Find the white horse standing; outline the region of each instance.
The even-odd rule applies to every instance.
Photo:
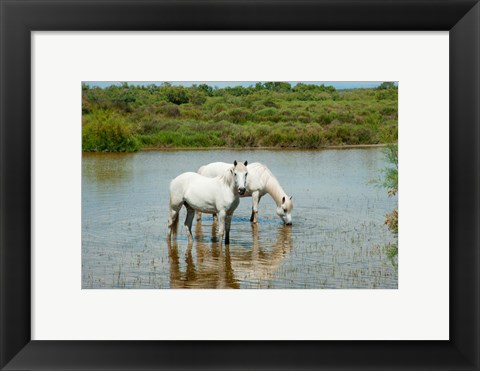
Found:
[[[232,167],[230,163],[223,173],[213,178],[203,176],[193,172],[186,172],[173,179],[170,185],[170,215],[168,223],[168,240],[173,233],[175,237],[178,224],[178,214],[183,205],[187,208],[187,213],[184,225],[187,227],[187,234],[190,242],[192,238],[191,228],[195,210],[206,213],[217,214],[219,222],[219,236],[221,241],[225,233],[225,244],[229,244],[229,235],[232,216],[239,203],[239,196],[244,194],[246,190],[247,169],[245,165],[235,161]]]
[[[293,208],[292,197],[287,195],[276,178],[266,166],[260,163],[256,163],[248,164],[246,163],[248,171],[248,177],[246,191],[241,197],[252,197],[253,204],[250,222],[258,223],[258,205],[262,197],[268,192],[277,205],[276,210],[277,214],[285,224],[292,225],[292,218],[291,213]],[[199,168],[197,172],[202,175],[210,177],[215,177],[224,172],[231,165],[223,162],[214,162]],[[201,220],[201,212],[197,212],[197,219]]]

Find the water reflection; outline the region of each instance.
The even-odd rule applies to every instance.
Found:
[[[277,230],[276,240],[268,242],[263,240],[259,236],[259,229],[262,226],[258,224],[252,224],[252,243],[251,247],[239,249],[237,254],[233,257],[236,275],[237,279],[241,281],[244,286],[253,288],[258,287],[263,287],[261,283],[275,281],[282,263],[288,256],[292,249],[292,227],[288,226],[280,226]]]
[[[212,238],[204,236],[202,224],[197,222],[195,229],[195,242],[188,242],[184,257],[184,265],[180,259],[180,249],[177,241],[167,241],[170,270],[170,288],[240,288],[240,285],[256,287],[260,282],[272,279],[282,262],[292,249],[292,227],[282,226],[278,228],[276,241],[263,247],[260,240],[257,224],[251,224],[252,241],[250,246],[240,245],[224,245],[216,241],[215,235],[216,229],[216,224],[212,223]]]
[[[239,283],[235,280],[231,263],[230,251],[227,246],[225,252],[217,242],[212,242],[211,248],[207,250],[203,244],[197,244],[197,259],[194,259],[192,253],[193,243],[189,243],[185,254],[186,269],[182,272],[180,263],[178,242],[173,242],[167,242],[168,246],[170,269],[170,288],[240,288]]]
[[[135,159],[134,154],[130,153],[123,154],[115,153],[104,153],[100,154],[94,153],[82,153],[83,160],[82,163],[82,178],[91,182],[119,182],[132,176],[134,169],[134,161]],[[95,159],[101,159],[98,161]]]

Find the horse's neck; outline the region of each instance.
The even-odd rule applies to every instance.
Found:
[[[266,190],[270,195],[279,207],[282,203],[282,198],[287,195],[276,178],[272,176],[271,175],[266,184]]]

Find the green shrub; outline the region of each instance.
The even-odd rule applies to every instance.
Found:
[[[183,104],[189,102],[188,92],[186,88],[179,86],[171,86],[167,88],[166,89],[165,94],[167,101],[177,105]]]
[[[169,117],[176,117],[180,116],[181,113],[179,108],[175,105],[167,105],[163,107],[163,110],[162,110],[165,115]]]
[[[322,124],[327,125],[337,118],[337,114],[334,112],[327,112],[317,115],[315,121]]]
[[[182,108],[180,111],[180,116],[184,119],[200,121],[204,121],[205,118],[202,112],[194,107],[195,106],[188,105],[184,105],[186,106],[182,106]]]
[[[347,144],[358,144],[358,142],[355,131],[355,127],[353,125],[349,124],[341,124],[343,125],[339,125],[334,129],[335,131],[335,136],[339,139],[340,143]]]
[[[397,114],[397,107],[391,106],[386,106],[380,110],[381,115],[386,116],[396,116]]]
[[[223,103],[217,103],[212,107],[211,112],[214,114],[212,115],[216,115],[227,110],[228,109],[226,105]]]
[[[264,102],[263,100],[263,105],[266,107],[274,108],[278,108],[278,105],[276,104],[271,100],[265,100]]]
[[[373,131],[371,128],[364,126],[360,126],[355,128],[355,135],[357,139],[357,143],[360,144],[373,144],[377,143],[377,139],[376,139]]]
[[[378,89],[376,90],[396,89],[394,82],[384,82],[376,88]]]
[[[206,101],[207,99],[205,94],[199,91],[193,91],[190,93],[189,102],[195,105],[203,105]]]
[[[82,150],[88,152],[128,152],[137,151],[140,147],[139,140],[132,134],[132,126],[121,116],[111,111],[97,111],[88,116],[84,117],[84,122],[82,126]]]
[[[375,97],[378,100],[393,100],[398,99],[398,93],[397,89],[387,89],[385,90],[380,90],[376,92]]]
[[[236,108],[229,110],[226,114],[226,115],[231,122],[236,123],[242,123],[246,121],[250,116],[250,112],[247,110],[240,108]]]
[[[264,108],[260,110],[255,112],[253,116],[255,120],[262,122],[263,121],[274,121],[274,122],[278,121],[278,117],[277,114],[278,110],[277,109],[272,107],[267,107],[269,108]]]

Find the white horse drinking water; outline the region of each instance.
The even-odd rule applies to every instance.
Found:
[[[276,178],[266,166],[260,163],[254,163],[250,164],[244,163],[247,165],[248,175],[246,191],[241,197],[252,197],[253,204],[250,222],[258,223],[258,205],[262,197],[268,193],[276,203],[276,210],[277,214],[286,225],[292,225],[292,219],[291,213],[293,208],[292,197],[287,195]],[[231,165],[223,162],[214,162],[199,168],[198,173],[205,176],[211,177],[215,177],[224,172]],[[197,220],[201,220],[201,212],[197,212]]]
[[[244,194],[246,190],[246,180],[248,171],[245,165],[236,161],[232,164],[229,164],[222,173],[213,178],[203,176],[193,172],[186,172],[173,179],[170,185],[170,215],[168,223],[168,238],[169,240],[173,232],[175,238],[178,224],[178,214],[183,205],[185,205],[187,212],[185,224],[189,241],[192,241],[191,227],[195,211],[213,214],[217,214],[219,223],[219,237],[221,241],[225,233],[225,244],[229,244],[229,235],[232,216],[239,203],[239,196]]]

